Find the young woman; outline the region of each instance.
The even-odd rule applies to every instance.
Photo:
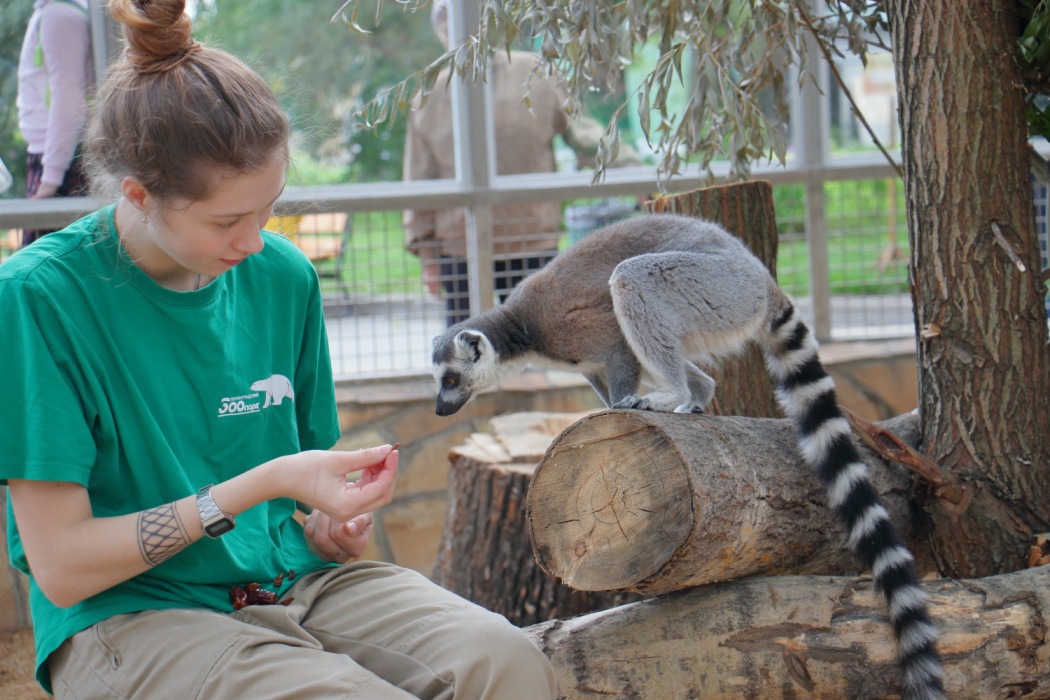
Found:
[[[553,674],[545,656],[506,620],[453,595],[413,572],[383,563],[356,561],[371,534],[371,511],[389,502],[396,481],[397,451],[390,444],[355,452],[328,451],[340,435],[318,281],[312,266],[294,245],[261,229],[285,184],[289,125],[265,83],[237,59],[194,42],[182,0],[110,0],[109,11],[124,27],[127,49],[99,93],[88,141],[95,183],[119,187],[120,200],[19,252],[0,267],[0,365],[7,369],[0,415],[0,479],[8,485],[10,558],[30,578],[39,683],[60,698],[272,698],[545,698],[554,695]],[[314,508],[302,526],[295,516],[296,500]]]

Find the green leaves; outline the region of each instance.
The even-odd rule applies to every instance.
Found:
[[[620,120],[630,113],[636,129],[655,152],[661,177],[670,177],[691,163],[708,172],[717,159],[728,159],[734,177],[747,178],[752,162],[763,159],[785,160],[788,75],[805,76],[808,60],[801,12],[812,12],[810,0],[709,0],[705,2],[634,0],[479,0],[480,26],[464,46],[455,47],[417,75],[424,87],[427,78],[448,65],[461,76],[483,76],[485,62],[492,53],[516,43],[536,47],[546,70],[560,74],[569,95],[568,112],[579,111],[586,96],[599,92],[625,95],[604,133],[595,178],[599,180],[621,137]],[[837,39],[863,57],[870,38],[885,29],[885,16],[873,0],[827,0],[828,13],[812,19],[818,39],[834,47]],[[411,90],[411,79],[404,80],[394,91]],[[381,111],[368,113],[372,124]]]
[[[1024,24],[1018,39],[1018,47],[1024,69],[1025,83],[1027,90],[1027,118],[1030,135],[1050,137],[1050,111],[1047,94],[1050,83],[1050,10],[1045,0],[1015,0],[1018,12]]]
[[[1022,15],[1027,21],[1018,42],[1021,53],[1025,61],[1033,67],[1044,72],[1050,62],[1050,17],[1045,0],[1016,0]]]

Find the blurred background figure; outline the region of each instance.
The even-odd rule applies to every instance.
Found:
[[[17,104],[20,129],[27,145],[26,176],[26,197],[33,199],[61,196],[78,196],[86,193],[86,183],[81,169],[79,145],[83,135],[87,109],[87,95],[94,82],[94,76],[87,0],[35,0],[33,12],[28,23],[19,59]],[[51,231],[46,230],[23,230],[22,247]]]
[[[556,172],[555,139],[559,134],[575,153],[579,167],[592,166],[604,128],[597,120],[584,116],[571,120],[565,111],[566,97],[555,76],[531,75],[539,57],[534,53],[519,50],[494,54],[487,76],[492,88],[492,112],[495,123],[496,163],[498,175]],[[430,293],[445,299],[447,324],[451,326],[469,317],[465,212],[462,208],[437,210],[407,210],[403,215],[407,249],[421,260],[424,283]],[[561,233],[561,201],[540,201],[501,205],[493,208],[494,286],[501,302],[521,279],[544,266],[556,254]],[[447,70],[438,76],[427,102],[409,113],[403,164],[404,180],[451,179],[455,177],[451,91]],[[448,46],[448,0],[434,0],[430,23],[447,50]],[[623,144],[615,166],[642,164],[636,152]],[[529,104],[523,102],[523,86],[529,85]]]
[[[9,190],[13,184],[13,177],[2,158],[0,158],[0,194],[1,194]]]

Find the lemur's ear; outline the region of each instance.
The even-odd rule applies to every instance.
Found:
[[[458,353],[469,358],[475,363],[481,359],[482,335],[473,331],[465,330],[456,335],[455,341]]]

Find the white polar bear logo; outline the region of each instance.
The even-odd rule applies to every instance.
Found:
[[[285,376],[278,374],[274,374],[268,378],[256,381],[251,384],[251,389],[255,391],[265,391],[266,395],[263,408],[269,407],[271,404],[280,406],[285,397],[294,401],[294,394],[290,380]]]

